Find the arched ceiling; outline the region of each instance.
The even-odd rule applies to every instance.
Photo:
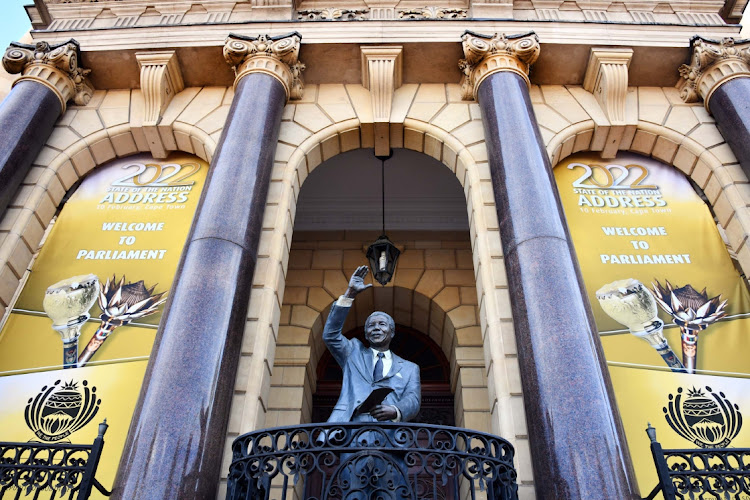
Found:
[[[381,163],[375,157],[372,149],[359,149],[338,155],[318,166],[308,177],[302,186],[296,212],[295,231],[350,230],[380,230],[382,222],[381,193]],[[454,174],[441,163],[429,156],[405,149],[395,149],[392,158],[385,162],[385,231],[402,230],[443,231],[469,231],[465,199],[462,188]]]

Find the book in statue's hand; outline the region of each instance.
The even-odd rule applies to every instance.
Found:
[[[394,391],[392,388],[382,387],[373,390],[365,400],[355,409],[354,414],[355,415],[363,414],[371,412],[376,406],[380,405],[387,396],[389,394]]]

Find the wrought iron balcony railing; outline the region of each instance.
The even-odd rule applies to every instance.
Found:
[[[335,499],[360,500],[380,499],[447,500],[482,497],[492,500],[513,500],[517,498],[516,472],[513,466],[514,449],[509,443],[500,437],[461,428],[411,423],[346,423],[342,424],[312,424],[255,431],[238,437],[232,445],[233,455],[228,478],[227,500],[303,498],[309,500]]]
[[[657,440],[655,429],[649,424],[647,432],[651,441],[651,449],[657,471],[659,482],[644,500],[652,500],[660,491],[666,499],[690,500],[707,499],[740,499],[750,498],[750,449],[744,448],[663,449]]]
[[[98,434],[92,445],[84,445],[64,443],[18,442],[0,442],[0,498],[17,500],[29,498],[35,500],[47,499],[58,500],[68,499],[85,500],[89,498],[93,487],[102,494],[108,497],[111,493],[103,487],[95,477],[97,468],[104,444],[103,437],[108,427],[105,420],[99,425]]]

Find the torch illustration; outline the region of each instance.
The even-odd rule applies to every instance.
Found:
[[[617,281],[604,285],[596,292],[596,296],[604,312],[614,320],[628,327],[631,334],[648,342],[657,352],[674,372],[685,372],[684,368],[672,350],[663,334],[664,322],[658,318],[656,301],[646,287],[639,281],[631,278]]]
[[[113,331],[117,327],[129,324],[132,321],[155,313],[160,305],[167,301],[166,292],[153,294],[155,286],[147,289],[142,279],[135,283],[126,283],[124,274],[118,284],[114,274],[99,292],[99,305],[102,311],[100,326],[78,359],[78,367],[83,367],[100,347]]]
[[[696,368],[698,344],[698,333],[726,315],[725,308],[728,300],[721,301],[721,295],[709,299],[705,287],[701,293],[696,290],[689,284],[682,287],[675,287],[666,279],[664,287],[657,279],[656,284],[652,283],[654,296],[663,310],[672,316],[675,323],[680,327],[682,344],[683,361],[688,373],[694,373]]]
[[[76,276],[60,281],[47,288],[42,304],[45,312],[52,320],[52,328],[61,335],[63,343],[63,368],[75,368],[78,355],[78,339],[81,333],[81,326],[90,318],[89,311],[99,294],[100,288],[98,277],[92,274]]]

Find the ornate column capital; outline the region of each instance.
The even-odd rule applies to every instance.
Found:
[[[707,39],[697,36],[693,37],[691,63],[680,66],[679,71],[682,78],[678,84],[681,94],[681,98],[686,102],[696,102],[702,97],[704,101],[704,106],[709,110],[709,101],[714,91],[723,84],[732,79],[742,77],[750,77],[750,40],[736,40],[732,38],[725,38],[720,41]]]
[[[300,62],[298,58],[301,41],[301,36],[297,31],[284,35],[272,37],[265,35],[260,35],[256,37],[248,37],[230,33],[225,42],[223,52],[225,59],[234,69],[236,77],[234,82],[235,88],[243,77],[251,73],[258,72],[264,73],[274,77],[283,85],[288,100],[302,98],[304,85],[301,75],[305,68],[304,63]]]
[[[56,94],[60,102],[64,114],[68,100],[73,99],[76,104],[81,105],[87,104],[93,94],[93,88],[85,77],[91,72],[79,66],[80,51],[78,42],[73,39],[55,46],[43,41],[30,45],[12,42],[6,50],[2,60],[3,66],[10,74],[23,74],[14,84],[26,80],[32,80],[47,86]]]
[[[462,98],[466,100],[476,99],[478,89],[483,80],[494,73],[501,71],[509,71],[519,75],[530,85],[528,74],[530,66],[536,61],[540,52],[540,45],[537,35],[533,32],[517,35],[496,34],[492,36],[466,31],[462,37],[462,45],[465,58],[459,61],[459,67],[464,74],[462,81]]]

